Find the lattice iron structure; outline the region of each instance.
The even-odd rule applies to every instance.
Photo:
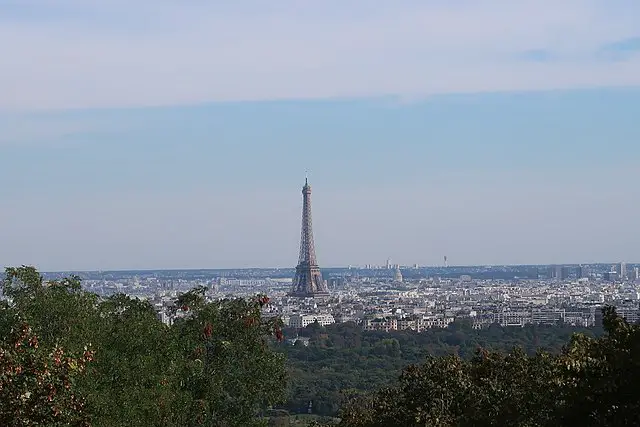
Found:
[[[305,184],[302,190],[303,198],[302,224],[299,259],[290,295],[298,297],[304,297],[329,296],[328,290],[322,278],[321,272],[318,266],[316,258],[312,227],[311,200],[311,188],[306,178]]]

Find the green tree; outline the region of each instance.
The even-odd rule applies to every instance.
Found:
[[[79,277],[72,277],[56,281],[45,281],[34,267],[7,268],[2,284],[3,292],[10,300],[0,302],[0,332],[6,335],[24,322],[32,326],[34,335],[42,336],[31,358],[12,350],[11,343],[3,345],[3,363],[0,377],[7,378],[16,363],[46,363],[46,357],[62,350],[72,365],[77,366],[73,354],[89,354],[96,359],[80,372],[65,370],[61,381],[69,381],[73,400],[61,400],[56,410],[63,414],[77,409],[79,420],[97,427],[142,426],[174,427],[193,426],[246,426],[264,424],[261,411],[283,399],[286,383],[286,374],[283,355],[272,350],[274,341],[283,339],[280,319],[262,319],[261,308],[269,301],[265,295],[250,300],[238,299],[208,302],[204,298],[205,288],[197,288],[178,297],[174,303],[174,312],[178,318],[173,326],[167,326],[159,321],[150,303],[122,295],[115,295],[103,300],[81,288]],[[21,419],[29,421],[35,412],[48,410],[46,405],[39,407],[40,401],[29,401],[33,407]],[[0,408],[15,408],[8,390],[0,399]],[[61,418],[60,425],[76,425],[74,420]]]
[[[80,351],[92,341],[100,321],[97,310],[97,295],[82,290],[80,280],[76,275],[60,280],[45,281],[35,268],[30,266],[22,266],[15,268],[7,268],[2,286],[5,295],[13,300],[13,304],[5,315],[17,313],[31,326],[39,338],[41,345],[48,346],[60,345],[72,351]]]
[[[190,403],[190,416],[189,425],[208,425],[243,426],[258,425],[264,422],[255,416],[262,410],[283,400],[287,380],[283,355],[271,350],[267,337],[274,336],[279,340],[283,339],[280,318],[261,319],[261,307],[269,301],[265,295],[249,300],[239,299],[217,301],[205,304],[198,302],[205,290],[197,289],[189,293],[188,298],[196,302],[195,306],[201,308],[191,311],[184,317],[176,322],[172,329],[173,338],[179,347],[184,363],[180,375],[182,388],[188,392]]]
[[[169,328],[157,319],[153,307],[147,302],[117,294],[101,302],[97,308],[101,321],[93,336],[97,348],[95,360],[83,382],[83,389],[91,406],[95,427],[138,426],[165,426],[180,425],[182,412],[180,403],[185,403],[186,398],[177,385],[177,365],[180,361],[176,345],[171,340]]]
[[[564,394],[563,399],[564,403],[561,421],[566,424],[577,425],[608,426],[640,425],[640,394],[636,386],[640,381],[640,325],[627,323],[622,317],[617,315],[613,307],[606,307],[603,311],[603,324],[606,334],[597,339],[579,335],[574,336],[561,358],[563,370]]]

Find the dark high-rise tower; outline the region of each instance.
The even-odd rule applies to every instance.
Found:
[[[305,184],[302,190],[303,198],[302,224],[299,259],[290,295],[300,297],[327,296],[329,291],[325,285],[319,268],[316,259],[312,227],[311,200],[311,188],[305,178]]]

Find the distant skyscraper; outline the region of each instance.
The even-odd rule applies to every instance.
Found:
[[[386,262],[386,267],[387,269],[391,269],[392,267],[391,260],[389,257]]]
[[[446,254],[444,257],[444,267],[448,267],[448,262]]]
[[[634,280],[636,280],[640,279],[640,269],[639,267],[635,267],[634,270],[634,277],[633,275]]]
[[[311,200],[311,188],[308,183],[307,179],[305,179],[305,184],[302,190],[303,198],[302,224],[299,259],[292,285],[291,296],[302,297],[327,296],[328,292],[326,284],[323,280],[316,258],[312,227]]]
[[[560,265],[556,265],[551,267],[551,275],[550,273],[551,278],[559,280],[562,280],[562,275],[563,267]]]
[[[590,274],[588,267],[581,265],[578,268],[577,273],[577,277],[580,278],[587,278],[591,275]]]
[[[627,272],[626,263],[622,262],[620,262],[617,266],[616,271],[618,274],[620,279],[626,279],[627,277]]]
[[[611,270],[609,272],[605,272],[603,276],[604,280],[613,282],[618,280],[620,279],[619,274],[614,265]]]

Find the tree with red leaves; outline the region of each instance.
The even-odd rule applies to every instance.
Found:
[[[93,351],[87,350],[80,356],[68,353],[60,347],[56,347],[52,351],[40,346],[37,337],[26,323],[19,323],[0,344],[0,426],[72,426],[83,427],[89,425],[89,417],[84,398],[78,395],[76,380],[84,374],[86,366],[94,357]]]

